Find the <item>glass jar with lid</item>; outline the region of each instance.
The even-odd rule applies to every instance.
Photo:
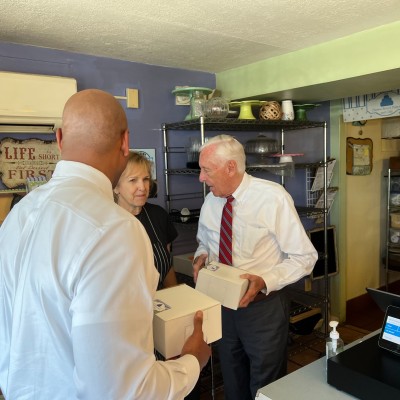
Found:
[[[219,97],[213,97],[207,101],[206,104],[205,114],[207,117],[214,118],[224,118],[228,116],[229,112],[229,102],[225,98]]]
[[[191,99],[191,119],[199,118],[200,117],[205,115],[206,99],[206,95],[200,90],[194,90]]]

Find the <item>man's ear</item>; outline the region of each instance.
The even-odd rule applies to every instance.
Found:
[[[58,148],[61,153],[62,150],[62,129],[60,128],[58,128],[56,132],[56,136]]]
[[[123,153],[124,157],[127,157],[129,154],[129,131],[128,129],[124,131],[121,138],[121,152]]]
[[[237,167],[236,161],[232,160],[229,160],[227,164],[228,170],[228,174],[232,176],[233,175],[236,173]]]

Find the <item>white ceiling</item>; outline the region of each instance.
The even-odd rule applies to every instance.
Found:
[[[218,72],[290,52],[400,20],[400,0],[394,0],[189,0],[2,0],[0,10],[0,41],[32,45],[156,65],[211,72]]]

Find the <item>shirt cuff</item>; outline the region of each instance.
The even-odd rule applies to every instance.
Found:
[[[199,378],[200,374],[200,366],[198,360],[195,356],[188,354],[178,357],[177,361],[181,364],[186,368],[188,380],[188,389],[189,389],[188,393],[192,391],[196,384]]]

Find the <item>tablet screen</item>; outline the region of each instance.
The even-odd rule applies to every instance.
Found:
[[[400,308],[393,306],[388,306],[385,317],[383,325],[378,342],[379,346],[400,355]]]

